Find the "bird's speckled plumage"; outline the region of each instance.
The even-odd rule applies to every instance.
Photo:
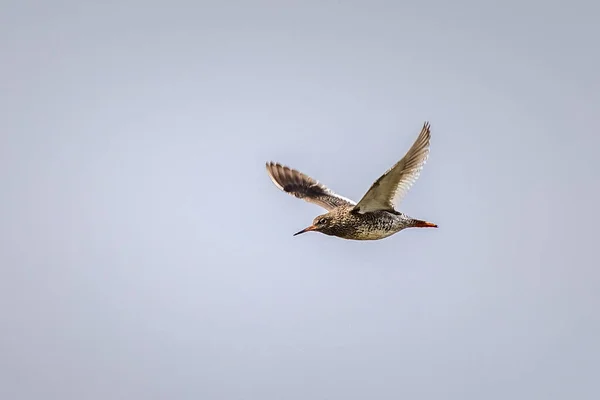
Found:
[[[377,180],[358,203],[337,194],[316,180],[298,171],[278,163],[270,162],[266,164],[267,171],[272,181],[279,189],[292,195],[325,208],[329,212],[315,218],[312,225],[296,234],[310,231],[317,231],[328,235],[355,240],[375,240],[382,239],[410,227],[437,227],[437,225],[410,217],[395,210],[394,203],[401,201],[418,177],[429,155],[430,139],[430,124],[425,122],[419,136],[404,157]]]

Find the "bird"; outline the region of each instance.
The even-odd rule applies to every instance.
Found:
[[[395,205],[401,201],[418,178],[429,156],[430,148],[430,124],[426,121],[414,143],[403,157],[374,182],[369,189],[357,203],[336,193],[322,183],[299,171],[277,162],[270,161],[266,163],[267,173],[277,188],[291,195],[324,208],[328,212],[315,217],[311,225],[294,234],[293,236],[312,231],[349,240],[378,240],[386,238],[407,228],[438,228],[436,224],[409,216],[395,209]]]

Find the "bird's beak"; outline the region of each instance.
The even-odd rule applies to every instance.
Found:
[[[306,232],[313,231],[317,230],[317,227],[313,225],[310,226],[294,234],[293,236],[295,236]]]

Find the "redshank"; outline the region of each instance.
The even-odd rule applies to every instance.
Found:
[[[315,204],[327,210],[327,213],[317,216],[310,226],[293,235],[313,231],[350,240],[377,240],[385,238],[407,228],[422,227],[438,228],[436,224],[413,218],[395,209],[394,205],[400,202],[418,178],[422,169],[428,158],[430,146],[430,124],[425,122],[419,136],[403,158],[376,180],[358,203],[337,194],[316,180],[296,170],[278,163],[270,162],[266,164],[267,171],[274,184],[281,190],[296,197]]]

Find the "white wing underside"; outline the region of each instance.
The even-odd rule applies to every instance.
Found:
[[[381,176],[370,188],[360,201],[355,205],[355,210],[361,213],[371,212],[381,210],[386,210],[393,211],[395,206],[404,198],[406,194],[419,177],[420,173],[428,158],[430,147],[430,125],[426,121],[418,137],[405,156]]]

